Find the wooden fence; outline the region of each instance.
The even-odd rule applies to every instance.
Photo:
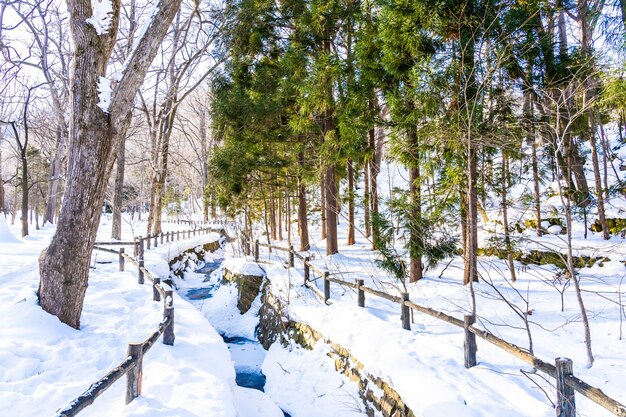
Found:
[[[165,345],[174,345],[175,338],[174,327],[174,321],[173,290],[171,286],[162,282],[160,278],[152,274],[144,265],[144,258],[145,250],[150,248],[150,242],[154,239],[154,247],[157,247],[159,239],[162,245],[165,239],[166,243],[214,232],[223,233],[223,229],[218,229],[207,227],[203,227],[180,231],[163,233],[146,237],[140,237],[131,242],[96,242],[93,249],[119,255],[119,270],[124,272],[127,259],[137,267],[138,284],[144,284],[146,277],[151,281],[153,289],[153,301],[163,301],[163,318],[155,330],[147,339],[140,343],[129,343],[128,348],[128,354],[126,359],[111,370],[103,377],[92,385],[83,393],[67,405],[56,412],[55,417],[68,417],[77,415],[80,411],[93,403],[95,399],[103,393],[119,379],[126,375],[126,404],[130,403],[137,397],[141,395],[143,357],[158,340],[161,336]],[[110,249],[103,246],[133,245],[136,259],[125,253],[125,248]]]
[[[464,364],[466,368],[475,367],[477,347],[476,337],[485,340],[548,375],[556,380],[557,396],[556,413],[557,417],[575,417],[576,413],[574,392],[577,392],[615,415],[619,417],[626,417],[626,407],[608,396],[601,390],[588,384],[573,375],[573,364],[571,359],[565,358],[555,358],[555,366],[542,360],[523,349],[500,338],[487,331],[475,327],[475,316],[467,315],[460,319],[434,309],[416,304],[410,301],[408,293],[401,293],[399,297],[365,286],[363,279],[357,279],[352,282],[333,277],[331,272],[318,267],[310,262],[310,257],[296,252],[291,245],[289,248],[261,243],[257,240],[242,238],[245,254],[252,256],[258,262],[260,258],[260,247],[265,247],[271,250],[288,252],[288,260],[284,267],[294,267],[294,261],[296,257],[302,261],[304,272],[304,286],[312,290],[315,295],[326,304],[330,304],[330,284],[334,283],[355,289],[357,293],[357,303],[359,307],[365,307],[365,293],[385,299],[398,305],[403,329],[411,330],[410,309],[425,314],[446,322],[464,330]],[[323,281],[323,293],[314,285],[310,285],[316,273]]]

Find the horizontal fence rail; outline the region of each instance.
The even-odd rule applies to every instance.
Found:
[[[143,284],[146,277],[152,282],[154,302],[163,300],[163,318],[156,330],[147,339],[140,343],[132,343],[128,345],[128,355],[126,359],[111,370],[103,377],[92,385],[74,400],[56,412],[55,417],[69,417],[74,416],[91,404],[118,380],[125,376],[127,377],[126,404],[130,403],[137,397],[141,395],[143,357],[162,336],[163,344],[173,346],[175,339],[174,327],[175,316],[173,302],[173,288],[164,282],[144,267],[144,259],[145,249],[150,247],[150,243],[154,238],[155,248],[160,237],[161,243],[165,237],[166,242],[173,242],[185,237],[191,237],[215,232],[225,235],[224,229],[218,228],[203,227],[182,231],[163,233],[146,237],[139,237],[131,242],[114,241],[110,242],[96,242],[94,250],[119,255],[119,270],[124,271],[126,261],[130,262],[138,268],[138,283]],[[133,246],[136,258],[126,253],[123,247],[117,250],[101,247],[105,245]]]
[[[555,379],[557,388],[557,417],[574,417],[576,414],[574,396],[575,391],[619,417],[626,417],[626,406],[605,394],[601,389],[592,386],[573,375],[573,369],[572,360],[565,358],[555,358],[555,366],[540,359],[521,348],[502,339],[485,330],[475,327],[475,317],[467,314],[462,320],[440,311],[411,302],[407,292],[397,296],[365,286],[362,279],[358,279],[354,282],[350,282],[331,276],[331,272],[323,269],[311,263],[309,256],[301,254],[294,250],[292,245],[288,248],[267,244],[263,244],[244,237],[243,241],[246,254],[254,256],[255,262],[260,260],[260,246],[275,250],[290,253],[290,259],[296,257],[302,261],[304,270],[304,285],[311,290],[324,304],[330,304],[330,282],[346,286],[357,290],[357,301],[359,307],[365,307],[365,293],[399,304],[403,329],[410,330],[410,309],[433,317],[463,329],[465,337],[464,346],[464,362],[466,369],[476,365],[476,354],[477,350],[476,337],[488,342]],[[324,280],[324,291],[319,290],[316,286],[310,283],[315,279],[314,273]],[[293,261],[288,266],[293,267]]]

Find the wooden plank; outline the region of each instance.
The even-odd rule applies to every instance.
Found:
[[[134,241],[127,242],[117,241],[102,241],[98,242],[95,242],[94,245],[99,246],[112,246],[117,245],[126,246],[130,246],[134,245]]]
[[[402,298],[398,296],[394,296],[390,294],[379,291],[365,286],[360,287],[364,292],[369,293],[399,304],[402,303]]]
[[[93,403],[95,399],[108,389],[112,384],[124,376],[128,369],[133,365],[135,360],[129,356],[126,360],[113,369],[102,378],[90,386],[87,390],[65,407],[57,412],[54,417],[71,417],[76,415],[82,410]]]
[[[131,256],[128,254],[125,253],[121,255],[127,260],[131,262],[136,266],[140,265],[139,264],[136,259]]]
[[[344,281],[340,279],[329,276],[328,279],[329,281],[342,285],[347,286],[351,288],[357,289],[357,285],[355,283]]]
[[[94,245],[93,249],[96,250],[113,254],[119,254],[119,252],[117,250],[111,249],[95,246]]]
[[[307,288],[311,289],[314,294],[320,299],[320,301],[324,302],[324,295],[322,291],[321,291],[316,287],[312,284],[308,283],[307,285],[306,283]],[[325,304],[329,305],[331,303],[329,302]]]
[[[317,273],[321,276],[323,276],[326,271],[314,265],[309,262],[308,264],[310,269]]]
[[[458,319],[452,316],[448,315],[444,313],[430,308],[421,306],[414,303],[410,301],[406,301],[405,305],[417,311],[447,322],[458,327],[463,328],[464,324],[463,320]]]

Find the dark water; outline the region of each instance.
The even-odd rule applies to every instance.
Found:
[[[219,259],[207,262],[199,269],[195,272],[207,275],[206,279],[204,280],[206,281],[210,280],[210,275],[211,273],[219,268],[223,260],[224,259]]]
[[[212,297],[212,293],[215,286],[213,285],[207,287],[195,288],[187,290],[186,295],[185,295],[188,299],[193,300],[198,300],[207,299]]]
[[[226,336],[222,335],[223,339],[228,346],[235,364],[236,378],[236,382],[238,386],[255,389],[263,392],[266,381],[266,377],[262,372],[260,368],[265,353],[258,341],[239,336]],[[283,411],[285,417],[290,417],[289,414]]]
[[[258,341],[239,336],[223,336],[223,340],[227,344],[235,362],[236,382],[238,386],[264,391],[266,379],[260,368],[265,354],[263,349]],[[219,284],[214,282],[203,287],[189,289],[186,293],[186,297],[191,300],[197,300],[210,299]],[[202,268],[195,271],[206,275],[204,282],[211,282],[211,273],[218,269],[221,265],[223,259],[218,259],[204,264]],[[285,417],[291,417],[289,414],[283,411]]]

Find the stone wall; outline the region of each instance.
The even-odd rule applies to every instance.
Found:
[[[330,348],[328,355],[334,361],[336,370],[344,374],[354,383],[358,384],[361,398],[365,405],[368,416],[374,416],[376,410],[386,417],[415,417],[414,413],[402,400],[399,394],[388,384],[381,379],[368,373],[363,364],[356,359],[349,351],[340,345],[331,341],[305,323],[289,321],[287,329],[287,336],[305,348],[311,349],[320,340],[327,344]]]
[[[198,262],[204,260],[207,252],[214,252],[221,248],[219,241],[212,241],[187,250],[169,261],[170,273],[182,278],[185,271],[189,268],[194,271]],[[189,264],[193,263],[193,265]]]
[[[253,302],[261,291],[262,285],[265,279],[264,276],[239,274],[224,268],[222,276],[222,284],[230,285],[232,284],[236,285],[238,294],[237,305],[239,311],[242,314],[246,313],[250,308]]]

